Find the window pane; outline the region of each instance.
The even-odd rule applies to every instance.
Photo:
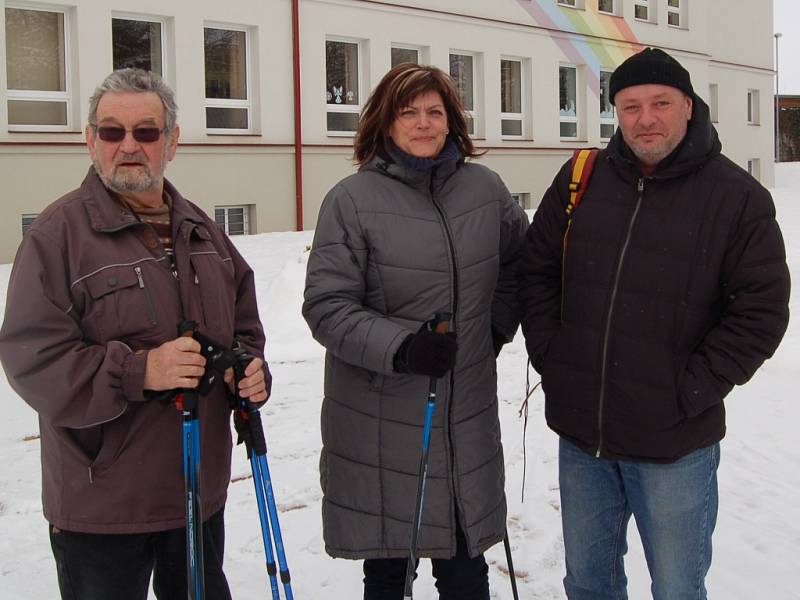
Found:
[[[615,110],[610,97],[610,81],[611,73],[606,71],[600,71],[600,114],[601,118],[613,119],[615,116]]]
[[[576,69],[571,67],[559,67],[559,85],[560,115],[574,117],[577,115],[576,108]]]
[[[512,120],[510,119],[503,119],[501,122],[501,131],[502,135],[509,136],[522,136],[522,121],[517,119]]]
[[[18,125],[67,125],[67,102],[51,101],[8,100],[8,116],[9,124]]]
[[[356,113],[327,112],[327,130],[332,131],[355,132],[358,126],[359,115]]]
[[[614,10],[613,5],[613,0],[599,0],[598,9],[603,12],[613,13]]]
[[[14,90],[66,91],[64,17],[63,13],[6,8],[6,46],[7,88]]]
[[[521,94],[521,61],[501,60],[501,112],[512,113],[522,113]]]
[[[395,48],[391,48],[391,66],[394,67],[403,63],[410,63],[419,64],[419,53],[417,49]]]
[[[557,3],[575,7],[575,0],[559,0],[557,1],[559,2]]]
[[[225,229],[225,210],[220,208],[215,208],[214,215],[215,221],[220,228]]]
[[[577,123],[571,122],[561,122],[560,125],[560,137],[577,137]]]
[[[668,6],[670,7],[679,8],[680,4],[680,0],[668,0]]]
[[[114,18],[112,22],[113,69],[130,68],[139,68],[162,75],[162,66],[161,62],[162,50],[161,24],[157,22],[138,21]]]
[[[246,32],[209,28],[205,28],[205,68],[206,98],[236,99],[247,100],[246,43]]]
[[[473,65],[473,57],[469,55],[450,54],[450,74],[456,85],[465,110],[474,110]]]
[[[648,7],[640,5],[635,5],[635,11],[634,15],[636,19],[644,20],[648,20]]]
[[[29,230],[35,219],[39,215],[35,214],[23,214],[21,220],[22,232],[23,236]]]
[[[753,122],[753,95],[752,91],[748,91],[747,96],[747,121],[751,123]]]
[[[227,211],[228,223],[227,221],[228,228],[227,233],[230,235],[242,235],[246,233],[245,228],[245,217],[243,208],[228,208]]]
[[[326,99],[328,104],[360,105],[359,84],[358,43],[326,41]]]
[[[249,129],[248,118],[248,109],[241,108],[230,108],[206,107],[206,127],[209,129]]]
[[[601,138],[605,139],[609,139],[614,136],[615,129],[615,125],[609,124],[600,124],[600,132]]]
[[[469,135],[474,135],[475,133],[475,124],[474,120],[469,114],[466,118],[467,124],[467,131]]]
[[[673,12],[668,12],[668,24],[674,26],[680,26],[680,17],[679,13]]]

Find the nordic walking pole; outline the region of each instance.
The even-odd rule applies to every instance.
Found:
[[[244,376],[244,369],[252,358],[242,347],[235,349],[234,378],[237,389],[237,399],[239,404],[236,415],[235,425],[240,437],[240,441],[244,441],[252,469],[264,545],[273,600],[279,600],[279,591],[272,548],[273,538],[278,559],[281,583],[283,583],[286,600],[293,600],[290,575],[286,559],[266,455],[267,449],[261,416],[258,410],[250,405],[247,400],[238,396],[238,383]],[[273,536],[270,536],[270,521],[271,523]]]
[[[512,590],[513,598],[515,600],[519,600],[519,598],[516,581],[516,577],[514,569],[509,537],[507,527],[506,527],[505,531],[504,544],[508,567]]]
[[[187,588],[189,600],[204,600],[204,577],[202,519],[200,489],[200,428],[198,416],[199,393],[195,390],[185,389],[180,391],[176,397],[176,406],[182,413],[182,436],[185,492],[186,502]],[[179,336],[192,337],[197,324],[187,320],[179,325]]]
[[[432,419],[436,404],[436,390],[438,379],[430,376],[423,435],[422,452],[418,477],[415,511],[412,527],[412,534],[405,581],[404,600],[412,599],[414,575],[416,570],[418,542],[421,526],[425,487],[427,477]],[[448,313],[437,313],[433,321],[429,323],[429,327],[438,333],[443,334],[447,333],[452,315]]]

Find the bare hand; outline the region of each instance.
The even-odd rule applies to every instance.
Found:
[[[259,358],[254,358],[245,369],[245,377],[239,381],[239,395],[252,403],[256,403],[265,402],[269,396],[266,390],[264,372],[262,368],[264,362]]]
[[[200,353],[201,348],[199,343],[191,337],[179,337],[165,343],[158,347],[149,351],[145,370],[144,389],[158,391],[179,388],[196,388],[204,372],[206,360]]]

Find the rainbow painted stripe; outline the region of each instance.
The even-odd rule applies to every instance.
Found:
[[[551,37],[564,54],[566,61],[587,67],[586,74],[588,87],[595,95],[599,95],[599,72],[601,68],[612,70],[627,58],[643,48],[625,20],[621,17],[599,12],[597,0],[587,0],[585,9],[575,9],[558,5],[556,0],[517,0],[520,6],[541,26],[552,30]]]

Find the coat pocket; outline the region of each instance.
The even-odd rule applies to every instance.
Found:
[[[196,288],[197,294],[200,301],[204,322],[209,331],[214,332],[218,335],[232,334],[235,320],[236,288],[233,263],[230,259],[224,259],[218,252],[203,252],[190,255],[190,260],[194,274],[193,284]]]
[[[100,271],[85,281],[91,304],[85,313],[83,321],[86,326],[84,330],[95,337],[94,342],[103,343],[113,340],[137,339],[157,326],[158,321],[155,302],[146,269],[140,265],[123,265],[106,268]]]

